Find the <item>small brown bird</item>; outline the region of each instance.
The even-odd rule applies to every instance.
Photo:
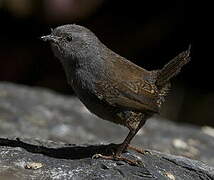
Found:
[[[41,37],[42,40],[50,42],[55,56],[59,58],[64,68],[68,82],[72,87],[74,91],[79,98],[88,109],[102,119],[123,125],[129,129],[130,131],[128,135],[123,142],[118,147],[113,155],[110,156],[98,155],[104,158],[109,159],[126,160],[124,161],[133,162],[130,160],[125,158],[121,155],[127,148],[138,149],[130,146],[130,142],[142,126],[145,124],[146,120],[154,114],[159,112],[162,103],[167,93],[169,86],[169,80],[177,74],[184,65],[190,61],[190,46],[188,50],[181,53],[173,59],[161,69],[159,70],[148,71],[138,66],[121,56],[117,54],[108,48],[88,29],[78,25],[73,24],[71,25],[66,25],[55,28],[50,35]]]

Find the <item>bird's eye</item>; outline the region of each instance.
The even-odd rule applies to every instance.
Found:
[[[68,40],[68,42],[72,41],[72,36],[66,36],[65,38],[67,42]]]

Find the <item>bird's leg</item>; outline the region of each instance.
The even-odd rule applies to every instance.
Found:
[[[120,144],[116,152],[116,155],[119,156],[123,153],[122,152],[128,149],[130,149],[134,150],[138,152],[141,152],[143,154],[144,151],[142,150],[140,150],[130,145],[131,140],[132,140],[137,133],[145,123],[146,121],[150,116],[149,114],[144,114],[141,118],[141,119],[138,125],[134,125],[134,127],[132,121],[127,124],[128,128],[129,126],[130,131],[128,135],[125,139],[121,145]]]
[[[139,163],[139,162],[135,160],[131,160],[127,158],[121,156],[122,153],[126,150],[127,150],[127,148],[134,150],[143,154],[145,152],[142,150],[140,150],[130,145],[131,140],[132,140],[139,130],[145,123],[146,118],[143,118],[139,124],[136,129],[134,129],[130,128],[130,132],[129,133],[123,142],[124,143],[121,143],[118,147],[116,151],[113,155],[107,156],[101,154],[97,154],[92,157],[98,158],[100,157],[104,159],[113,160],[119,160],[124,161],[130,164],[138,165]]]
[[[122,153],[123,152],[127,149],[131,141],[138,131],[139,129],[138,128],[135,130],[131,129],[129,133],[125,139],[122,144],[121,143],[117,149],[116,153],[115,154],[116,156],[120,156]]]
[[[124,161],[130,164],[134,165],[138,165],[139,163],[138,161],[129,159],[121,156],[122,152],[124,152],[126,150],[134,136],[135,136],[139,129],[138,128],[135,130],[130,130],[129,134],[128,135],[125,139],[122,144],[119,145],[115,153],[111,155],[108,155],[96,154],[91,158],[99,158],[99,157],[104,159],[111,160],[115,160]]]

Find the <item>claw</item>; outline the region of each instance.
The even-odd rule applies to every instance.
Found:
[[[128,148],[129,149],[137,152],[144,155],[145,154],[151,154],[151,152],[150,151],[138,148],[131,145],[128,145],[127,149]]]
[[[123,161],[131,165],[140,166],[138,165],[143,165],[143,162],[139,160],[132,160],[121,156],[113,155],[108,155],[110,156],[100,154],[96,154],[92,156],[92,159],[102,158],[107,160],[122,161]]]

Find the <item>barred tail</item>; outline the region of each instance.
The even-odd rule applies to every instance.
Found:
[[[162,87],[169,82],[170,79],[179,73],[182,67],[189,62],[191,58],[190,57],[190,52],[191,46],[190,44],[187,50],[182,52],[165,65],[161,70],[159,70],[156,81],[156,85],[159,87]]]

